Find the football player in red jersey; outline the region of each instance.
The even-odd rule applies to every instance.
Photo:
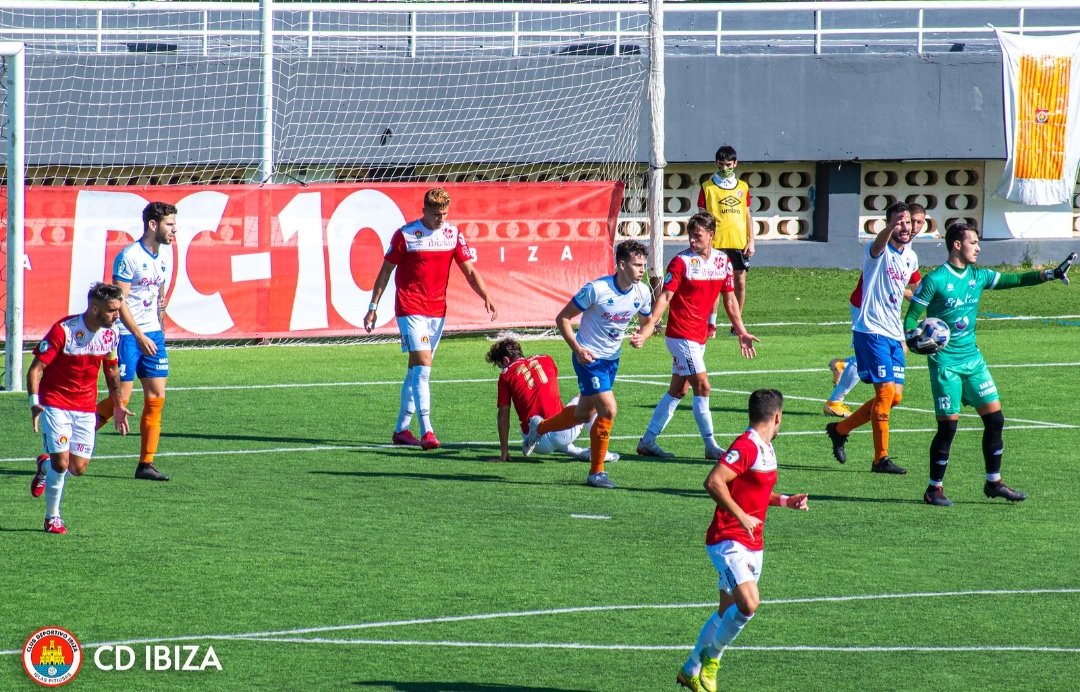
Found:
[[[512,404],[517,415],[523,437],[528,431],[529,419],[534,416],[549,418],[559,413],[565,408],[573,409],[579,399],[574,397],[563,406],[558,383],[558,368],[550,355],[542,354],[525,357],[520,343],[514,337],[503,337],[490,347],[485,359],[501,371],[497,386],[498,428],[500,447],[499,461],[510,461],[509,445],[510,411]],[[573,427],[548,433],[541,437],[534,452],[541,453],[563,452],[580,461],[590,462],[590,449],[576,446],[574,442],[587,425],[579,423]],[[618,461],[619,454],[608,451],[604,462]]]
[[[704,360],[704,352],[708,338],[709,314],[720,296],[729,319],[739,337],[740,351],[745,358],[753,358],[757,354],[753,343],[759,339],[746,331],[741,318],[741,309],[734,290],[734,270],[727,254],[712,247],[716,226],[714,218],[709,213],[697,213],[688,222],[689,247],[678,254],[668,264],[660,295],[654,303],[652,315],[644,321],[637,333],[631,337],[631,344],[639,349],[649,337],[669,304],[670,308],[665,335],[666,345],[672,356],[672,374],[669,388],[655,408],[646,430],[637,447],[637,453],[642,456],[669,458],[675,456],[659,447],[657,440],[689,390],[693,391],[693,414],[703,440],[707,459],[717,460],[723,451],[715,441],[709,399],[711,388]]]
[[[116,430],[127,435],[129,411],[122,400],[117,354],[119,334],[115,324],[119,317],[123,294],[120,287],[96,282],[88,293],[88,307],[84,313],[66,317],[54,324],[33,352],[34,358],[26,377],[32,423],[35,432],[41,431],[49,459],[39,463],[39,473],[45,471],[44,495],[46,499],[45,532],[65,535],[67,531],[60,514],[60,505],[67,474],[79,476],[85,473],[95,445],[96,402],[98,375],[103,365],[107,387],[114,404]],[[48,469],[40,468],[48,462]]]
[[[372,299],[364,319],[364,328],[371,333],[377,322],[376,308],[393,272],[396,286],[395,312],[402,343],[402,351],[408,353],[408,370],[401,390],[399,414],[392,440],[393,444],[433,449],[440,446],[430,421],[430,376],[433,358],[445,324],[447,286],[451,264],[456,262],[473,290],[482,300],[493,322],[497,316],[497,311],[480,274],[473,264],[473,257],[463,234],[447,221],[450,204],[450,195],[443,188],[433,188],[425,193],[422,217],[395,231],[372,290]],[[413,412],[419,413],[421,436],[419,440],[409,431]]]
[[[677,682],[688,689],[714,692],[717,688],[717,675],[724,650],[753,616],[760,602],[757,584],[763,564],[763,528],[769,506],[777,506],[806,511],[809,497],[805,494],[784,495],[773,491],[777,480],[777,461],[772,443],[778,434],[782,421],[783,395],[775,389],[758,389],[750,395],[748,407],[749,427],[730,446],[708,475],[704,486],[716,504],[713,521],[706,534],[706,547],[711,561],[719,573],[720,604],[702,628],[694,649],[677,676]]]

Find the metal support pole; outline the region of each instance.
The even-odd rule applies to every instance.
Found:
[[[274,134],[273,103],[273,92],[274,82],[273,77],[274,57],[273,34],[273,0],[260,0],[259,6],[260,16],[260,33],[262,57],[262,65],[260,87],[260,110],[262,119],[261,138],[261,157],[257,174],[259,183],[269,183],[274,173],[274,157],[273,138]]]
[[[23,43],[0,43],[0,52],[7,60],[6,80],[8,117],[7,188],[7,263],[4,390],[23,392],[24,288],[25,220],[24,216],[25,200],[25,68]]]
[[[663,5],[663,0],[649,0],[649,39],[650,51],[648,93],[650,125],[650,151],[647,204],[650,229],[650,276],[654,282],[660,279],[664,272],[663,240],[664,236],[663,210],[664,202],[664,169],[666,165],[665,153],[664,108],[665,95],[664,72]]]

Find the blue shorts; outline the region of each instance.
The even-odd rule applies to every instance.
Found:
[[[619,362],[618,358],[612,360],[598,359],[586,365],[580,364],[575,354],[572,358],[573,366],[577,376],[579,388],[582,396],[589,396],[603,392],[611,391],[615,380]]]
[[[905,378],[905,355],[901,341],[876,334],[853,331],[853,344],[856,356],[858,375],[864,383],[879,383],[892,382],[903,385]]]
[[[142,352],[135,337],[130,334],[121,334],[118,351],[120,378],[122,382],[132,382],[136,378],[167,378],[169,371],[169,363],[165,345],[164,331],[145,332],[145,335],[156,344],[157,350],[155,355],[147,355]]]

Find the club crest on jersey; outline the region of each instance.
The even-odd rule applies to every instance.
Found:
[[[86,333],[81,330],[77,330],[74,334],[74,336],[75,340],[80,342],[85,338],[85,334]]]
[[[726,463],[730,464],[734,464],[738,462],[740,458],[740,453],[736,450],[732,449],[725,454],[723,458]]]
[[[443,233],[446,238],[452,238],[454,233],[453,229],[448,226],[443,229]]]
[[[57,440],[59,444],[64,445],[62,444],[67,444],[68,440],[68,436],[62,435]]]
[[[614,304],[614,300],[613,298],[609,298],[606,304],[609,306],[613,306]]]
[[[973,279],[969,281],[969,288],[974,289],[976,286],[976,281]]]
[[[955,288],[955,286],[951,283],[947,283],[946,288],[947,291],[952,292]]]
[[[700,263],[699,259],[695,257],[690,260],[690,263],[691,267],[696,268],[700,265]]]
[[[414,237],[419,240],[419,239],[423,238],[423,232],[418,230],[414,232]]]

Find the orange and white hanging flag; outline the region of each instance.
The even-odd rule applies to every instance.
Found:
[[[1009,201],[1029,205],[1053,205],[1068,202],[1072,197],[1080,163],[1080,33],[1052,36],[1025,36],[998,31],[997,35],[1003,54],[1004,109],[1008,157],[1003,175],[995,194]]]

